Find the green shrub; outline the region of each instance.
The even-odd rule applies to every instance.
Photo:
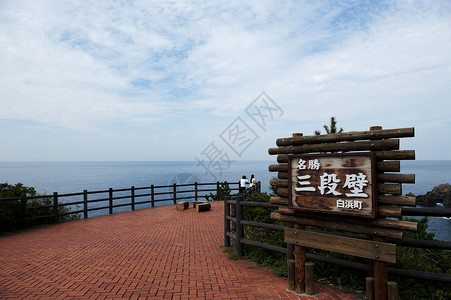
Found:
[[[55,218],[51,215],[54,215],[53,199],[49,198],[28,199],[31,197],[38,196],[38,194],[33,187],[28,187],[20,183],[13,185],[6,183],[2,183],[0,186],[0,198],[20,198],[17,200],[0,200],[0,232],[11,232],[20,229],[44,224],[55,223]],[[59,217],[59,221],[62,222],[81,218],[78,214],[71,214]],[[63,214],[67,213],[71,210],[66,206],[58,207],[58,213]]]

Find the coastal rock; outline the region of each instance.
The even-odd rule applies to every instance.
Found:
[[[446,207],[451,208],[451,186],[448,184],[441,184],[431,189],[433,190],[428,192],[424,195],[422,195],[416,196],[416,203],[419,205],[430,206],[434,206],[438,203],[443,203],[443,206]]]

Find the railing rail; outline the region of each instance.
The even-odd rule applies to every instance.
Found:
[[[292,245],[288,244],[286,248],[249,240],[243,238],[243,226],[250,226],[269,230],[284,231],[285,226],[244,220],[242,212],[244,206],[255,207],[259,207],[272,209],[280,207],[278,205],[262,202],[256,202],[248,201],[250,193],[248,192],[244,194],[228,197],[224,202],[224,247],[231,247],[231,240],[233,240],[237,255],[240,256],[244,255],[244,245],[248,245],[262,248],[268,250],[286,254],[288,259],[293,258],[293,252]],[[451,274],[445,274],[401,269],[390,267],[388,270],[389,274],[393,275],[421,280],[428,280],[446,283],[451,283]],[[393,243],[399,246],[419,248],[447,250],[451,250],[451,241],[425,240],[405,239],[401,240],[389,239],[388,242]],[[354,262],[322,256],[317,254],[307,253],[307,258],[316,261],[335,265],[364,272],[370,273],[371,267],[367,264]],[[411,207],[407,208],[403,208],[403,215],[410,216],[430,216],[451,217],[451,209],[439,207],[437,208],[418,208]],[[358,236],[340,233],[330,233],[334,234],[356,238],[368,238]],[[231,213],[236,210],[235,214]]]
[[[45,218],[59,222],[60,217],[71,215],[81,214],[83,219],[87,219],[94,212],[98,212],[104,210],[108,210],[108,214],[112,214],[122,208],[120,211],[125,211],[124,207],[130,206],[130,210],[135,210],[137,206],[144,206],[149,205],[154,208],[157,204],[169,202],[175,204],[179,201],[197,201],[209,195],[208,192],[214,192],[218,198],[220,191],[220,182],[200,183],[195,182],[191,184],[184,184],[160,185],[162,186],[153,185],[145,187],[135,187],[115,189],[111,188],[104,190],[87,191],[61,194],[57,193],[33,196],[0,198],[0,202],[7,201],[20,201],[23,199],[29,200],[52,199],[51,204],[35,206],[23,206],[24,211],[49,209],[53,208],[53,213],[44,215],[35,215],[12,221],[17,222],[35,220]],[[239,182],[228,182],[230,191],[239,191]],[[68,211],[62,212],[62,207],[68,207],[73,208]]]

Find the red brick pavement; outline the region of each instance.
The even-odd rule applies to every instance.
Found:
[[[174,206],[164,206],[82,220],[39,228],[6,236],[0,237],[0,299],[211,299],[358,299],[357,295],[326,285],[316,284],[317,295],[313,296],[298,295],[286,290],[286,280],[276,276],[269,270],[245,261],[231,261],[221,247],[223,243],[223,202],[213,202],[212,211],[200,213],[191,208],[182,212],[177,212]]]

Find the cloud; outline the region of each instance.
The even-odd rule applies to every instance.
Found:
[[[319,128],[332,116],[336,116],[346,130],[363,130],[375,123],[388,127],[427,126],[433,122],[441,129],[450,121],[448,115],[451,72],[451,6],[448,1],[349,1],[338,3],[334,1],[226,1],[168,1],[66,2],[48,0],[38,2],[22,1],[1,1],[0,6],[0,104],[0,119],[31,121],[37,126],[97,133],[101,135],[156,132],[164,128],[184,132],[198,132],[202,136],[215,137],[264,90],[284,109],[283,124],[265,137],[269,139],[275,131],[293,131],[292,125],[302,123],[307,133]]]

